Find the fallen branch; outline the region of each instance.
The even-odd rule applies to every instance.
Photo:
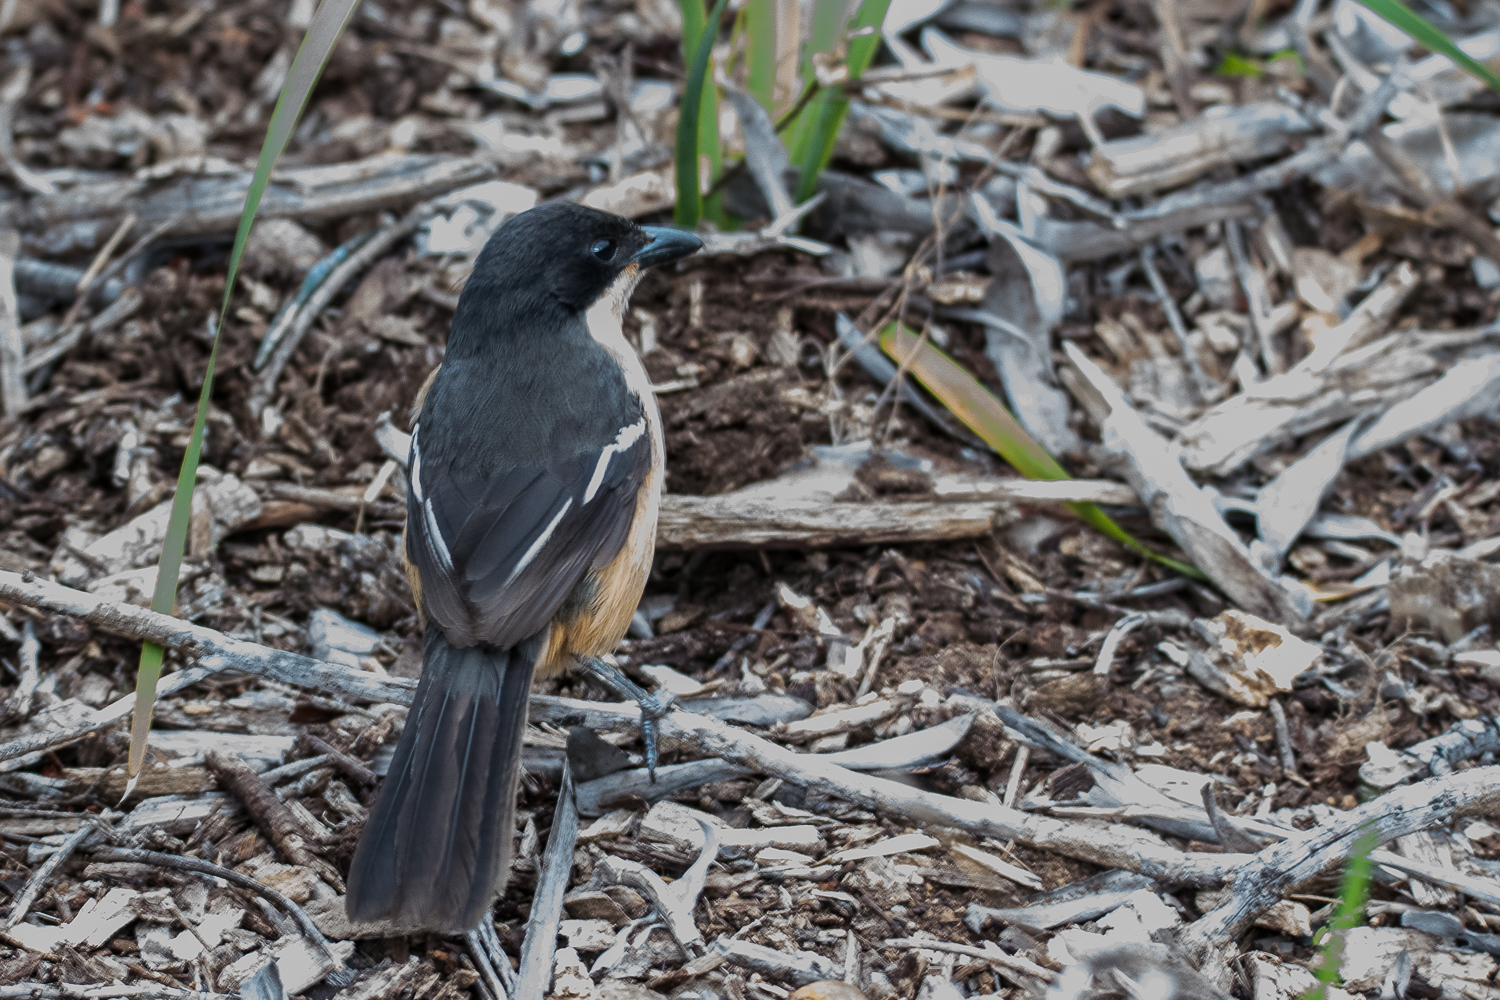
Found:
[[[1204,968],[1229,966],[1214,959],[1214,952],[1225,942],[1234,941],[1254,920],[1289,892],[1318,876],[1345,863],[1359,838],[1372,831],[1382,844],[1400,836],[1441,826],[1461,816],[1490,814],[1500,808],[1500,765],[1476,768],[1398,788],[1313,829],[1266,848],[1254,855],[1217,855],[1222,858],[1237,857],[1229,899],[1188,927],[1181,941],[1188,954]]]
[[[817,759],[817,755],[797,753],[713,719],[675,711],[660,720],[662,737],[681,741],[703,755],[725,759],[793,783],[826,796],[844,799],[915,825],[959,829],[979,837],[1017,841],[1105,867],[1137,871],[1165,884],[1202,887],[1219,885],[1247,856],[1228,854],[1190,854],[1178,851],[1148,832],[1120,824],[1069,822],[1032,814],[1004,806],[935,794],[888,779],[869,776]]]
[[[83,997],[93,1000],[173,1000],[238,1000],[238,995],[223,994],[183,989],[157,984],[147,987],[137,984],[92,985],[86,986],[71,984],[55,985],[24,981],[17,984],[0,984],[0,1000],[78,1000]]]
[[[1129,505],[1140,503],[1129,486],[1107,480],[1031,481],[1021,479],[942,477],[935,483],[937,498],[851,503],[768,495],[765,483],[745,491],[710,497],[669,494],[663,497],[658,524],[658,549],[855,547],[879,543],[952,540],[982,537],[1022,516],[1014,504],[1097,503]]]
[[[98,711],[87,721],[74,726],[36,732],[0,745],[0,773],[15,770],[35,762],[44,752],[74,742],[111,725],[128,716],[135,705],[135,696],[132,692]],[[203,680],[228,666],[221,658],[214,666],[198,666],[178,671],[163,678],[158,685],[157,691],[159,699]]]
[[[671,495],[663,497],[658,523],[658,549],[798,548],[853,547],[902,542],[959,540],[983,537],[1016,519],[1018,513],[1007,504],[992,502],[947,502],[922,500],[902,502],[851,503],[767,498],[745,498],[729,495],[714,497]]]
[[[1125,472],[1137,494],[1151,511],[1153,521],[1175,541],[1196,565],[1237,605],[1270,620],[1288,624],[1295,632],[1307,619],[1288,591],[1262,569],[1238,535],[1227,524],[1207,493],[1191,479],[1162,436],[1149,426],[1106,372],[1069,341],[1064,346],[1073,367],[1096,397],[1093,415],[1101,430],[1101,448],[1124,460]]]
[[[1105,867],[1135,870],[1169,886],[1216,887],[1250,856],[1229,854],[1191,854],[1178,851],[1148,832],[1124,825],[1065,821],[992,804],[945,796],[852,771],[813,755],[797,753],[711,718],[677,710],[661,720],[661,734],[705,756],[716,756],[821,793],[872,808],[912,824],[958,828],[976,836],[1021,842]],[[297,685],[368,701],[411,704],[415,681],[385,678],[225,636],[216,631],[128,605],[104,601],[80,591],[0,572],[0,600],[72,615],[113,633],[156,642],[202,656],[201,660]],[[597,729],[639,725],[639,708],[634,704],[612,704],[534,695],[530,703],[530,722],[578,723]],[[10,749],[0,746],[0,761]]]
[[[753,498],[664,495],[658,521],[657,547],[661,550],[852,547],[883,543],[977,539],[1012,521],[1016,515],[1000,495],[994,501],[931,500],[865,503],[832,503],[825,501]],[[267,492],[288,505],[356,512],[361,498],[325,489],[276,484]],[[286,527],[312,519],[313,509],[288,517],[269,505],[259,518],[244,524],[242,531],[268,527]],[[385,503],[366,506],[369,517],[393,519],[405,517],[405,506]],[[1039,502],[1067,502],[1073,497],[1027,496]],[[1119,488],[1109,492],[1112,502],[1118,502]]]
[[[957,954],[985,961],[1008,973],[1017,973],[1035,977],[1045,982],[1052,982],[1056,977],[1055,973],[1028,960],[1007,954],[990,945],[993,950],[940,940],[931,940],[923,938],[892,938],[881,943],[883,947],[892,948],[923,949]],[[1018,985],[1029,985],[1022,980]]]
[[[18,574],[0,571],[0,602],[18,604],[78,618],[103,631],[128,638],[151,641],[199,658],[198,666],[218,670],[232,668],[290,683],[369,702],[395,701],[409,705],[417,682],[398,678],[382,678],[292,653],[234,638],[210,628],[128,604],[104,600],[92,594]]]
[[[650,868],[638,861],[606,855],[596,866],[595,877],[600,882],[632,888],[650,902],[685,955],[690,960],[698,957],[704,952],[704,942],[693,916],[709,865],[718,856],[717,832],[701,821],[705,837],[705,846],[687,877],[670,886]]]
[[[658,549],[705,549],[857,547],[874,544],[957,540],[983,537],[1021,517],[1014,503],[1096,503],[1130,506],[1139,502],[1129,486],[1108,480],[1029,481],[1018,478],[941,476],[934,481],[934,497],[864,503],[832,501],[821,488],[785,479],[785,490],[777,492],[778,480],[718,496],[664,495],[661,502],[656,543]],[[377,420],[376,436],[384,453],[405,468],[411,437],[393,426],[387,413]]]
[[[1403,330],[1364,344],[1367,329],[1377,333],[1392,321],[1407,294],[1419,285],[1411,268],[1398,268],[1385,280],[1399,288],[1388,290],[1386,310],[1369,307],[1361,324],[1358,312],[1333,332],[1348,329],[1339,340],[1357,346],[1341,351],[1337,344],[1327,346],[1322,357],[1309,357],[1288,372],[1268,379],[1205,410],[1181,429],[1176,439],[1183,465],[1196,472],[1225,477],[1252,459],[1296,439],[1368,414],[1379,416],[1350,443],[1344,461],[1352,461],[1393,445],[1444,422],[1482,413],[1494,397],[1494,343],[1498,332],[1494,325],[1463,330],[1431,331]],[[1383,289],[1376,289],[1358,308],[1363,310]],[[1411,284],[1399,284],[1407,275],[1412,275]]]
[[[495,939],[491,914],[486,913],[477,928],[466,932],[465,937],[471,957],[492,1000],[509,1000],[510,992],[501,978],[498,967],[510,971],[509,960]],[[516,973],[510,972],[512,979]]]
[[[290,329],[285,332],[251,391],[247,405],[253,419],[259,423],[261,412],[274,397],[280,377],[307,332],[326,306],[356,277],[361,274],[400,241],[408,236],[440,210],[439,200],[421,203],[398,220],[383,227],[331,271],[323,282],[297,311]]]
[[[28,376],[56,362],[79,344],[85,336],[94,337],[115,327],[135,313],[143,302],[141,294],[136,289],[126,289],[109,307],[86,322],[72,323],[53,339],[29,353],[21,364],[21,373]]]
[[[815,982],[842,979],[845,973],[842,966],[816,952],[795,950],[784,951],[741,938],[723,935],[714,942],[708,954],[717,954],[752,973],[757,973],[766,981],[804,987]]]
[[[1457,763],[1500,750],[1500,717],[1491,716],[1479,719],[1462,720],[1453,724],[1447,732],[1404,749],[1392,751],[1401,764],[1395,767],[1368,761],[1359,768],[1360,781],[1383,790],[1404,780],[1428,773],[1435,775],[1449,774]]]
[[[52,855],[34,870],[20,892],[15,898],[4,926],[5,931],[11,929],[25,917],[48,880],[71,856],[78,847],[104,824],[118,818],[119,814],[106,811],[98,817],[85,820],[78,829],[68,836]]]
[[[15,418],[24,409],[27,398],[27,388],[24,376],[24,344],[14,279],[14,263],[19,250],[19,237],[11,230],[0,230],[0,411],[8,418]]]
[[[189,174],[168,183],[145,175],[78,185],[56,193],[15,200],[0,206],[0,225],[21,230],[28,251],[43,258],[64,258],[93,250],[128,213],[138,216],[130,235],[140,235],[178,216],[170,231],[173,236],[232,235],[239,220],[252,177],[251,170],[225,175]],[[302,222],[341,219],[410,204],[494,177],[495,166],[478,159],[427,155],[384,155],[350,163],[276,171],[265,189],[258,218],[295,218]]]
[[[275,500],[304,505],[312,508],[357,513],[363,505],[368,517],[380,519],[398,519],[405,517],[405,505],[387,502],[364,503],[362,496],[365,487],[357,487],[353,493],[334,489],[304,486],[286,482],[273,482],[266,485],[266,495]],[[270,526],[263,515],[245,528]]]
[[[578,788],[578,810],[581,815],[595,817],[636,800],[655,801],[702,785],[744,777],[753,772],[732,762],[704,759],[657,767],[654,782],[644,768],[623,770],[581,783]]]
[[[375,786],[378,780],[375,774],[359,762],[312,733],[305,733],[298,737],[298,745],[311,753],[327,759],[343,776],[367,787]]]
[[[28,168],[16,150],[14,140],[14,129],[16,113],[30,86],[32,79],[32,70],[30,61],[21,64],[0,89],[0,161],[15,180],[28,191],[45,195],[54,193],[56,188],[51,181],[41,174]]]
[[[1393,76],[1383,79],[1377,88],[1364,95],[1353,113],[1322,137],[1306,144],[1299,152],[1253,172],[1224,183],[1182,190],[1159,199],[1140,209],[1124,213],[1124,218],[1132,224],[1168,218],[1185,210],[1244,202],[1266,192],[1282,189],[1338,157],[1353,140],[1362,136],[1381,121],[1386,108],[1402,91],[1410,87],[1410,81]]]
[[[1500,906],[1500,893],[1493,878],[1484,878],[1464,874],[1455,870],[1406,858],[1387,851],[1372,851],[1370,857],[1373,862],[1381,866],[1399,871],[1413,878],[1454,889],[1473,899],[1481,900],[1490,906]]]

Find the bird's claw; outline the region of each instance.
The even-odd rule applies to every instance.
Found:
[[[617,668],[599,658],[578,656],[577,660],[584,671],[610,691],[636,702],[640,709],[640,723],[645,751],[645,757],[650,782],[655,784],[655,773],[659,758],[658,740],[659,732],[658,721],[671,711],[676,701],[675,695],[668,691],[649,693],[627,677]]]
[[[637,700],[641,713],[641,726],[649,781],[655,783],[655,773],[658,762],[658,738],[659,732],[658,721],[670,711],[676,702],[676,697],[671,692],[663,691],[650,695],[645,695]]]

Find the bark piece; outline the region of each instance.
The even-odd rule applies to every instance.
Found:
[[[308,834],[291,810],[277,796],[273,788],[237,758],[215,751],[209,751],[205,756],[205,763],[222,785],[242,802],[256,823],[284,858],[293,864],[312,869],[331,885],[341,890],[343,885],[336,870],[325,861],[311,853],[307,846]]]

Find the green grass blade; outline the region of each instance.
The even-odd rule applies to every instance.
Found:
[[[815,0],[813,19],[800,72],[805,85],[815,80],[812,58],[813,53],[829,52],[834,49],[844,24],[845,0]]]
[[[812,58],[814,54],[834,51],[844,25],[845,0],[815,0],[811,28],[805,46],[799,71],[804,88],[817,84]],[[800,163],[804,156],[804,148],[810,140],[812,122],[816,117],[810,104],[792,125],[786,140],[792,163]]]
[[[747,0],[744,11],[748,69],[746,89],[769,113],[773,112],[776,62],[776,25],[774,0]]]
[[[683,64],[689,70],[697,53],[697,47],[706,24],[706,10],[703,0],[681,0],[679,5],[683,23],[683,31],[681,41]]]
[[[924,343],[904,325],[894,322],[880,332],[880,344],[883,350],[906,369],[960,420],[1028,480],[1063,480],[1071,478],[1064,468],[1023,428],[1002,402],[958,362],[930,343]],[[1112,521],[1097,505],[1090,503],[1067,503],[1069,510],[1097,531],[1183,575],[1202,580],[1204,575],[1193,565],[1154,552]]]
[[[1314,940],[1321,956],[1318,966],[1311,970],[1320,985],[1304,992],[1298,1000],[1325,1000],[1328,985],[1339,985],[1346,931],[1358,926],[1362,922],[1375,867],[1370,855],[1379,845],[1379,838],[1374,830],[1369,830],[1356,841],[1347,865],[1341,887],[1339,905],[1329,923],[1320,929]]]
[[[719,22],[716,18],[709,36],[709,59],[704,76],[705,84],[701,91],[697,132],[697,156],[694,162],[695,176],[701,169],[702,160],[706,157],[709,164],[710,184],[722,174],[723,162],[718,129],[718,96],[714,80],[712,48],[717,39]],[[704,17],[703,0],[679,0],[684,22],[682,45],[684,68],[691,67],[708,24]],[[722,197],[716,192],[705,201],[700,198],[700,210],[701,214],[722,225]],[[704,186],[699,176],[699,191]]]
[[[819,175],[831,159],[838,132],[847,113],[849,101],[839,91],[829,90],[815,100],[804,117],[810,123],[804,132],[798,136],[798,152],[793,154],[793,162],[801,169],[795,201],[803,202],[815,195]],[[859,79],[872,60],[880,41],[879,30],[884,21],[890,0],[864,0],[854,20],[845,63],[850,81]]]
[[[696,227],[702,212],[700,165],[698,153],[699,139],[699,121],[702,115],[701,79],[695,89],[691,80],[698,44],[702,38],[706,22],[703,0],[680,0],[683,29],[681,41],[683,64],[688,74],[680,104],[677,133],[674,149],[674,164],[677,195],[674,207],[674,224],[689,229]],[[692,94],[701,95],[696,99],[690,98]]]
[[[275,106],[238,226],[227,271],[224,294],[189,442],[181,468],[159,564],[152,610],[169,615],[173,611],[191,511],[192,494],[197,475],[223,321],[227,315],[244,247],[274,164],[285,147],[331,53],[358,6],[359,0],[324,0],[316,12],[297,53]],[[132,781],[143,766],[147,739],[164,652],[161,646],[144,642],[139,665],[127,771]]]
[[[851,32],[855,36],[850,39],[846,61],[852,79],[859,79],[868,68],[881,42],[880,31],[891,0],[864,0],[854,21]]]
[[[1500,77],[1464,52],[1447,37],[1442,31],[1398,0],[1359,0],[1371,11],[1409,34],[1418,43],[1432,52],[1446,56],[1495,91],[1500,92]]]
[[[727,0],[718,0],[706,22],[702,20],[702,0],[682,0],[684,23],[684,51],[688,72],[680,105],[674,156],[677,194],[673,218],[678,226],[690,229],[696,227],[704,212],[699,170],[699,155],[705,153],[709,156],[712,170],[716,173],[722,166],[719,150],[717,122],[717,93],[708,78],[709,63]],[[689,38],[697,38],[689,55]]]
[[[709,67],[706,73],[699,127],[699,160],[707,159],[710,185],[717,180],[723,171],[723,156],[719,133],[719,100],[716,86],[713,82],[712,59],[710,55]],[[704,199],[702,211],[705,217],[717,224],[722,229],[725,225],[725,217],[722,205],[722,192],[715,191]]]

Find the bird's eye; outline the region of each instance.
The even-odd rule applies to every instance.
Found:
[[[614,240],[608,239],[601,239],[594,242],[589,251],[601,261],[608,262],[614,258],[616,251],[616,244]]]

